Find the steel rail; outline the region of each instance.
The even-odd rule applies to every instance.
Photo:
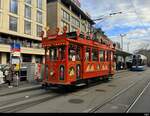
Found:
[[[105,105],[109,103],[119,96],[123,94],[123,93],[127,91],[134,86],[139,82],[144,79],[139,79],[138,81],[134,82],[131,84],[126,88],[120,91],[115,95],[113,97],[109,98],[103,103],[89,110],[88,113],[94,113]]]
[[[0,107],[8,105],[22,101],[29,100],[29,99],[39,96],[37,97],[42,96],[53,92],[47,92],[45,91],[41,93],[38,93],[30,95],[26,94],[28,95],[21,97],[19,97],[5,101],[0,102]],[[16,95],[15,93],[14,95]],[[27,97],[27,98],[26,99],[26,97]]]
[[[148,83],[144,88],[145,89],[142,89],[141,93],[136,97],[135,98],[133,102],[126,111],[126,113],[129,113],[131,110],[142,96],[149,86],[150,84],[150,80]]]

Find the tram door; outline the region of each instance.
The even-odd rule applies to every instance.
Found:
[[[72,75],[74,74],[77,81],[78,80],[82,79],[82,64],[81,60],[82,52],[81,54],[82,49],[81,51],[81,46],[75,45],[70,45],[69,48],[69,62],[71,69],[70,73],[71,72],[74,72]]]

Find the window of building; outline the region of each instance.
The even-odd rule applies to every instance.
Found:
[[[92,52],[92,61],[98,61],[98,50],[97,49],[93,49]]]
[[[42,56],[38,56],[38,54],[35,58],[35,61],[39,63],[42,63],[43,59],[43,57]]]
[[[76,29],[73,25],[71,28],[71,32],[73,32],[77,30],[77,27]]]
[[[27,5],[25,5],[25,18],[31,19],[31,7]]]
[[[91,26],[92,25],[88,24],[88,30],[87,30],[90,34],[91,30]]]
[[[0,10],[2,7],[2,0],[0,0]]]
[[[80,23],[79,20],[75,19],[77,18],[72,17],[72,23],[78,27],[80,27]]]
[[[42,26],[38,25],[37,26],[37,36],[39,37],[41,34],[42,30]]]
[[[37,11],[37,21],[38,23],[42,23],[42,12],[41,11]]]
[[[42,1],[44,0],[37,0],[37,8],[42,9],[42,4],[43,6]]]
[[[32,62],[32,55],[23,54],[22,57],[22,62]]]
[[[86,32],[86,25],[84,24],[82,24],[81,30],[84,32]]]
[[[17,31],[17,20],[19,20],[15,17],[11,16],[9,18],[9,30],[14,31],[18,32]]]
[[[31,5],[32,4],[32,0],[25,0],[25,4],[26,3]]]
[[[25,31],[24,29],[25,33],[26,34],[31,35],[31,22],[27,21],[26,22],[25,20],[24,25]]]
[[[0,26],[1,28],[2,20],[2,14],[0,10]]]
[[[18,13],[18,0],[10,0],[10,12],[16,14]]]
[[[4,38],[0,36],[0,44],[4,44],[5,42],[5,38]]]
[[[70,21],[70,16],[66,11],[62,9],[62,16],[65,20]]]
[[[67,32],[70,32],[70,28],[69,24],[64,21],[61,21],[61,28],[64,28],[62,27],[67,26]]]
[[[100,57],[100,61],[103,62],[104,60],[104,51],[102,49],[99,53]]]

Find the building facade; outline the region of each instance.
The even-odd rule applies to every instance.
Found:
[[[19,43],[20,43],[21,47],[21,56],[22,62],[30,62],[34,63],[34,62],[38,61],[42,62],[44,53],[44,50],[42,49],[41,42],[41,38],[39,37],[40,33],[46,26],[46,0],[0,0],[0,64],[6,64],[10,59],[10,45],[12,42]]]
[[[59,27],[61,31],[59,32],[62,32],[63,27],[66,26],[67,26],[68,30],[68,32],[76,31],[77,29],[81,29],[79,30],[84,33],[84,32],[89,33],[93,30],[92,25],[94,24],[93,20],[91,20],[90,16],[82,10],[81,9],[81,5],[79,1],[77,0],[47,0],[47,24],[52,32],[53,33],[54,33],[53,30],[54,30],[58,27]]]

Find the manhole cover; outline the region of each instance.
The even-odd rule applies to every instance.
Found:
[[[107,85],[110,87],[116,87],[116,85]]]
[[[71,103],[78,104],[85,102],[83,100],[79,99],[72,99],[68,101]]]
[[[106,90],[101,89],[97,89],[94,91],[99,92],[106,92]]]

